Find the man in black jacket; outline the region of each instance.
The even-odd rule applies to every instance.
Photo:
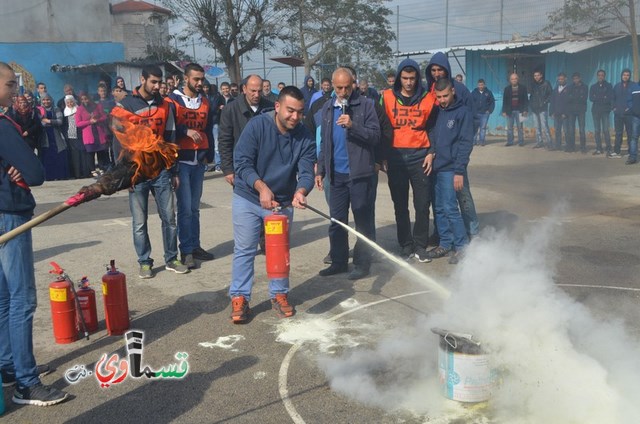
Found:
[[[273,109],[274,104],[262,96],[262,78],[257,75],[250,75],[243,85],[243,96],[237,98],[236,101],[229,103],[223,108],[220,118],[218,147],[220,156],[221,168],[228,183],[233,186],[234,180],[233,155],[233,150],[245,126],[250,119],[268,109]]]
[[[606,145],[606,152],[607,156],[611,154],[612,150],[610,135],[610,117],[613,106],[613,87],[606,79],[606,74],[604,70],[597,70],[597,82],[590,87],[589,98],[592,103],[592,114],[594,125],[594,134],[596,145],[596,149],[592,155],[599,155],[603,153],[602,144],[603,137]]]
[[[548,110],[552,92],[553,90],[549,82],[545,80],[542,71],[538,70],[534,72],[534,83],[531,88],[531,92],[529,102],[533,115],[536,128],[536,136],[537,142],[534,148],[541,148],[545,146],[550,149],[552,145],[548,122]]]
[[[519,83],[519,78],[517,73],[512,73],[509,79],[510,85],[504,88],[503,99],[502,114],[507,120],[507,141],[506,146],[512,146],[514,143],[514,125],[517,125],[518,131],[518,146],[524,146],[524,140],[523,125],[521,121],[521,116],[526,118],[528,111],[528,96],[526,87]]]
[[[587,153],[586,147],[585,116],[587,107],[588,89],[586,85],[582,82],[580,74],[576,72],[572,76],[573,84],[568,87],[568,101],[569,113],[567,129],[567,147],[566,151],[571,152],[575,151],[575,125],[577,119],[580,139],[580,149],[583,154]]]

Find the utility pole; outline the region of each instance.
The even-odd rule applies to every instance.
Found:
[[[503,29],[504,9],[504,0],[501,0],[500,5],[500,41],[504,40],[503,39]]]
[[[262,44],[262,48],[263,68],[263,73],[262,77],[265,78],[266,78],[266,65],[265,46],[265,37],[263,32]]]
[[[195,45],[195,41],[193,37],[192,39],[192,43],[193,57],[193,61],[196,62],[197,62],[196,57]]]
[[[446,0],[446,4],[445,27],[445,47],[448,47],[448,37],[449,23],[448,25],[449,17],[449,0]]]
[[[400,53],[399,44],[399,40],[400,36],[399,29],[399,21],[400,7],[401,6],[397,5],[396,22],[396,53]],[[399,58],[400,57],[396,56],[396,66],[398,66],[399,62]]]

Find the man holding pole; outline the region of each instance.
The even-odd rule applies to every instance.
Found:
[[[27,231],[0,245],[0,364],[3,386],[17,384],[13,397],[14,403],[41,406],[54,405],[65,400],[68,394],[53,387],[43,385],[38,376],[48,372],[48,366],[37,366],[33,353],[32,329],[33,325],[33,316],[37,305],[31,232]],[[44,171],[38,159],[21,137],[19,126],[5,116],[0,115],[0,233],[5,233],[27,222],[32,217],[36,202],[28,187],[40,185],[44,182]],[[4,62],[0,62],[0,106],[9,107],[18,86],[15,74],[11,67]]]

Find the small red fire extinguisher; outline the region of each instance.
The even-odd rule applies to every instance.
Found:
[[[288,278],[290,269],[289,238],[289,220],[287,216],[279,212],[279,210],[274,210],[272,214],[264,218],[266,267],[268,278]]]
[[[51,313],[55,342],[59,344],[67,344],[76,341],[78,336],[78,329],[76,321],[76,307],[75,300],[71,285],[62,275],[62,269],[56,264],[52,262],[54,269],[50,273],[58,274],[57,279],[49,284],[49,289]]]
[[[77,296],[80,307],[79,315],[80,313],[84,319],[85,325],[88,332],[95,332],[98,328],[97,312],[95,291],[89,286],[89,279],[84,275],[78,284]],[[81,321],[79,317],[77,321]]]
[[[104,302],[105,320],[109,336],[116,335],[121,335],[128,330],[130,325],[128,304],[126,282],[126,277],[124,273],[118,271],[115,266],[115,260],[111,260],[106,273],[102,278],[102,289]]]

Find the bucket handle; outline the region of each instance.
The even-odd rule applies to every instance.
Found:
[[[457,341],[455,337],[451,334],[450,333],[446,333],[443,337],[444,341],[453,349],[457,349]]]

